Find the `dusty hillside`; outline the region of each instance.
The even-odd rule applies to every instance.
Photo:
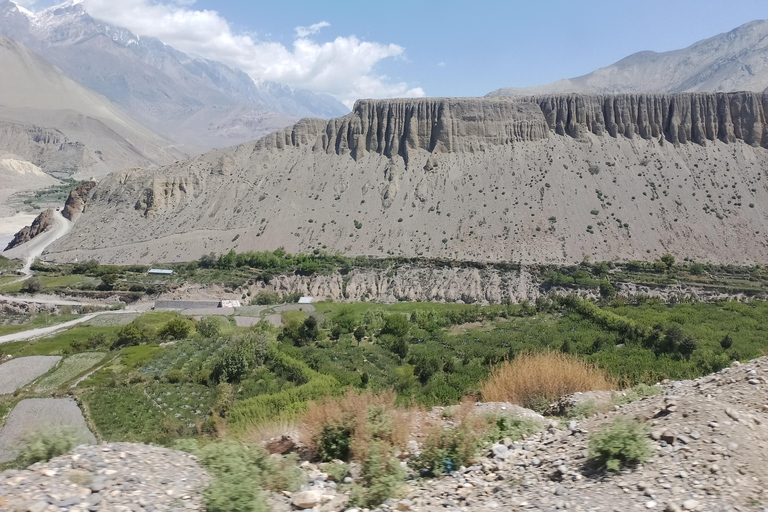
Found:
[[[29,162],[15,155],[8,153],[3,155],[0,151],[0,216],[4,216],[12,213],[14,210],[6,205],[6,201],[14,192],[19,191],[34,190],[58,184],[59,181],[45,173],[41,169]]]
[[[95,257],[104,262],[122,263],[190,260],[212,251],[272,249],[282,246],[291,252],[322,248],[352,254],[391,254],[552,263],[580,261],[587,254],[598,260],[650,259],[667,252],[701,261],[736,263],[766,262],[768,253],[768,183],[764,174],[768,161],[768,127],[765,114],[768,97],[753,93],[593,96],[552,96],[513,98],[359,101],[350,115],[329,121],[309,119],[253,143],[214,152],[159,170],[131,170],[112,174],[95,188],[84,214],[70,235],[51,246],[49,257],[60,261]]]
[[[13,153],[49,172],[60,171],[79,173],[79,177],[102,176],[114,170],[134,166],[150,166],[168,163],[180,158],[183,154],[170,146],[170,142],[134,121],[103,97],[85,89],[23,46],[7,39],[0,37],[0,99],[0,151]]]
[[[540,94],[584,93],[591,94],[705,92],[753,91],[762,92],[768,84],[768,20],[758,20],[743,25],[733,30],[696,43],[684,49],[660,53],[649,51],[638,52],[611,65],[582,76],[533,87],[517,88],[503,88],[492,92],[488,96],[510,96]]]

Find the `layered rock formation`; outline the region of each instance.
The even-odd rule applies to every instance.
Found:
[[[54,214],[53,210],[49,208],[36,217],[31,226],[25,227],[16,234],[13,239],[3,251],[7,251],[28,242],[51,227],[54,223]]]
[[[62,216],[74,223],[80,216],[85,208],[89,192],[96,186],[96,182],[92,181],[85,181],[78,185],[71,191],[69,196],[62,211]]]
[[[768,95],[749,93],[589,96],[570,95],[519,98],[374,100],[359,101],[350,115],[328,122],[311,118],[252,143],[217,151],[155,171],[133,170],[112,174],[93,190],[88,208],[70,236],[52,245],[51,255],[57,259],[95,257],[103,261],[141,262],[190,260],[212,251],[272,249],[282,246],[291,251],[338,250],[347,254],[400,255],[467,259],[563,263],[579,261],[586,255],[607,260],[649,259],[667,252],[700,260],[734,263],[764,262],[768,256],[768,186],[762,169],[768,167]]]

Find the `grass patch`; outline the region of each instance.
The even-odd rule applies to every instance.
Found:
[[[68,315],[56,315],[36,314],[28,317],[17,324],[8,324],[0,325],[0,336],[12,334],[38,328],[48,327],[78,319],[81,315],[70,314]]]

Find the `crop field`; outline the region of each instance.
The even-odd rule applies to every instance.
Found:
[[[53,430],[64,427],[73,429],[82,443],[95,443],[96,439],[90,431],[76,402],[72,399],[35,398],[20,401],[13,409],[0,433],[0,463],[8,462],[14,460],[17,455],[16,450],[23,445],[24,438],[32,432],[43,430]]]
[[[166,416],[176,418],[184,427],[194,428],[197,422],[204,420],[209,415],[213,394],[212,389],[208,386],[196,384],[168,384],[156,383],[146,386],[147,394],[163,412]]]
[[[11,393],[31,382],[42,375],[46,373],[58,363],[61,357],[53,356],[35,356],[31,357],[16,358],[0,365],[0,395]]]
[[[181,370],[186,374],[190,374],[206,366],[224,346],[224,342],[217,339],[208,339],[199,337],[179,342],[172,346],[165,347],[160,355],[139,371],[146,375],[161,375],[173,370]]]
[[[58,367],[38,380],[35,386],[35,392],[46,392],[56,389],[88,371],[94,366],[104,359],[105,352],[86,352],[73,355],[66,358],[62,361]]]

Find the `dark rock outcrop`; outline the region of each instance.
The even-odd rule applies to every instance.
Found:
[[[54,222],[54,213],[52,209],[47,209],[34,220],[31,226],[25,227],[17,233],[5,249],[6,251],[28,242],[51,227]]]
[[[77,220],[84,210],[89,193],[96,185],[96,181],[86,181],[83,182],[72,190],[65,204],[62,214],[65,218],[73,222]]]

